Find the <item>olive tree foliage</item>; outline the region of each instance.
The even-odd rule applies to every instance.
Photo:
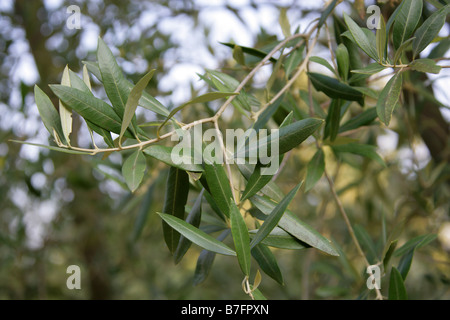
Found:
[[[430,279],[430,285],[440,280],[443,292],[449,283],[439,263],[446,263],[445,246],[436,240],[440,227],[448,218],[448,125],[440,111],[448,107],[437,99],[427,81],[429,74],[438,74],[447,67],[445,55],[450,43],[438,36],[448,17],[450,5],[436,1],[404,0],[400,3],[380,3],[381,12],[375,29],[368,29],[365,1],[355,1],[342,12],[337,9],[346,3],[333,0],[310,23],[296,27],[287,14],[291,8],[279,8],[279,22],[284,37],[280,39],[261,32],[255,46],[251,47],[231,42],[221,42],[229,51],[229,59],[218,69],[205,69],[197,77],[205,84],[200,92],[193,90],[191,99],[176,106],[165,105],[146,87],[157,78],[158,68],[150,68],[138,78],[128,78],[118,62],[118,57],[100,36],[94,56],[83,61],[78,73],[64,66],[59,82],[34,86],[34,99],[44,126],[49,132],[52,144],[37,146],[63,153],[70,159],[84,159],[84,166],[105,162],[121,175],[104,174],[128,190],[126,206],[134,206],[137,214],[127,243],[133,247],[145,241],[150,223],[156,229],[175,265],[190,264],[196,291],[200,290],[217,268],[216,277],[221,277],[222,285],[240,288],[251,299],[277,298],[266,287],[280,286],[287,296],[300,298],[337,297],[380,299],[405,299],[416,296],[418,287],[408,283],[408,276],[419,254],[433,266],[433,274],[415,274]],[[412,153],[412,164],[408,168],[399,153],[382,152],[385,133],[391,131],[399,137],[395,152],[406,146]],[[92,138],[86,145],[79,145],[74,137],[74,119],[80,119]],[[271,146],[269,159],[279,169],[268,173],[267,156],[251,162],[250,150],[260,151],[267,145]],[[427,146],[431,156],[425,166],[415,157],[418,141]],[[226,129],[252,132],[256,135],[231,141],[231,151]],[[182,162],[173,160],[181,144],[185,147]],[[263,70],[271,70],[262,84],[254,80]],[[120,153],[120,166],[107,161]],[[377,280],[366,270],[380,269]],[[429,53],[423,54],[431,43],[437,43]],[[217,264],[220,258],[232,272]],[[105,96],[100,95],[94,83],[104,90]],[[16,139],[16,143],[38,145]],[[242,159],[235,155],[245,149]],[[101,221],[109,218],[96,213]],[[217,284],[212,290],[222,291]]]

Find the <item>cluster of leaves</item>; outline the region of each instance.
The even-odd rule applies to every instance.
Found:
[[[293,39],[286,42],[278,59],[259,49],[224,43],[233,49],[233,56],[237,63],[247,67],[265,60],[273,65],[273,72],[264,89],[267,102],[263,104],[257,94],[241,89],[241,82],[227,74],[212,69],[200,76],[214,91],[195,98],[170,111],[144,90],[155,72],[147,72],[135,85],[125,79],[112,53],[103,41],[99,39],[96,62],[85,62],[82,79],[66,67],[60,85],[52,85],[51,89],[60,101],[58,114],[49,98],[39,87],[35,86],[35,99],[44,124],[59,147],[48,148],[75,154],[89,154],[133,151],[123,163],[122,172],[129,189],[133,192],[139,188],[145,176],[147,157],[166,163],[169,167],[164,205],[159,215],[163,222],[164,239],[177,264],[193,243],[203,248],[197,262],[195,282],[199,283],[205,279],[213,263],[216,254],[235,256],[244,275],[244,290],[255,298],[264,298],[258,288],[261,277],[258,269],[253,285],[249,284],[252,262],[256,261],[259,269],[279,283],[285,283],[272,248],[296,250],[313,248],[332,256],[339,256],[339,248],[287,208],[304,183],[299,181],[286,195],[273,180],[274,176],[262,174],[263,164],[237,164],[239,179],[245,183],[245,188],[236,192],[237,186],[232,183],[229,168],[214,161],[202,150],[202,164],[173,163],[171,155],[174,148],[157,143],[170,135],[159,135],[163,127],[169,121],[176,129],[185,125],[172,117],[179,111],[189,105],[200,104],[207,105],[210,101],[227,98],[240,114],[257,120],[249,126],[257,131],[267,126],[280,109],[286,114],[278,123],[279,163],[290,152],[312,136],[316,142],[317,150],[307,166],[304,188],[305,193],[311,190],[325,173],[325,147],[329,146],[335,155],[355,154],[375,161],[384,167],[386,162],[377,154],[375,146],[339,137],[342,133],[373,124],[377,118],[387,126],[401,98],[403,73],[409,70],[438,73],[441,67],[431,58],[421,59],[417,57],[433,40],[443,25],[450,6],[442,7],[420,24],[419,19],[422,13],[422,1],[404,0],[387,22],[382,17],[376,33],[361,27],[345,13],[343,20],[334,18],[338,42],[335,67],[322,58],[309,56],[312,49],[305,44],[309,39],[291,36],[289,23],[283,14],[280,20],[285,36]],[[434,239],[433,234],[412,240],[396,251],[397,242],[394,238],[385,249],[380,259],[386,269],[393,254],[402,257],[399,266],[391,270],[389,298],[406,298],[404,283],[415,250]],[[312,112],[307,113],[297,107],[293,93],[287,90],[310,61],[325,65],[336,77],[307,71],[308,80],[317,91],[322,92],[329,98],[328,111],[324,110],[311,92],[300,91],[300,96],[310,107]],[[108,148],[83,149],[71,145],[72,112],[76,112],[85,120],[90,132],[102,136]],[[394,68],[394,74],[381,91],[377,92],[364,85],[367,78],[387,68]],[[156,127],[151,124],[138,124],[135,111],[139,105],[161,117],[156,131],[145,131]],[[377,99],[376,106],[368,108],[341,125],[341,121],[353,102],[365,108],[367,96]],[[111,105],[95,96],[91,90],[89,72],[102,83]],[[338,2],[333,1],[315,26],[316,37]],[[355,67],[360,63],[354,56],[359,48],[374,62],[366,66]],[[356,229],[357,238],[370,249],[371,245],[363,230]],[[187,208],[188,195],[193,192],[199,193],[192,208]],[[204,213],[202,206],[205,201],[211,210]],[[217,125],[218,117],[207,120]],[[231,234],[232,248],[226,243]],[[282,89],[285,93],[274,99]],[[220,236],[212,236],[220,230]]]

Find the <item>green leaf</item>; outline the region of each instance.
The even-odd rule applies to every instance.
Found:
[[[367,32],[366,32],[361,28],[344,12],[343,16],[346,24],[356,44],[371,58],[377,61],[377,53],[376,49],[374,45],[376,41],[372,41],[369,37]]]
[[[282,249],[297,250],[301,249],[310,248],[311,246],[297,239],[279,227],[275,227],[266,237],[260,244],[273,247]],[[252,239],[258,231],[258,229],[248,231]],[[264,214],[261,214],[265,217],[262,218],[266,218]]]
[[[161,218],[171,227],[177,231],[192,242],[209,251],[225,255],[229,255],[236,256],[236,252],[223,243],[197,228],[186,222],[174,216],[167,214],[162,213],[158,213]]]
[[[97,55],[98,64],[106,94],[120,118],[123,118],[125,107],[129,92],[127,87],[123,85],[125,79],[121,70],[117,63],[115,58],[111,51],[102,39],[99,36],[98,40]]]
[[[405,281],[410,269],[415,251],[415,248],[411,248],[405,255],[403,255],[400,261],[398,266],[398,270],[402,276],[403,280]]]
[[[245,66],[245,60],[242,48],[241,47],[236,45],[233,49],[233,57],[236,61],[238,63],[244,66]]]
[[[170,167],[166,187],[166,192],[163,210],[165,214],[181,219],[184,219],[185,211],[185,206],[187,201],[189,190],[189,175],[184,171],[174,167]],[[179,230],[171,226],[171,224],[163,222],[163,231],[166,244],[173,255],[179,243],[180,233],[175,230]],[[185,237],[191,240],[189,237]]]
[[[399,271],[394,267],[392,267],[391,272],[389,286],[389,294],[388,296],[389,300],[408,300],[406,290],[403,279]]]
[[[282,30],[282,32],[285,38],[289,38],[287,37],[291,36],[291,28],[287,15],[287,8],[283,7],[281,8],[280,9],[279,20],[278,20]]]
[[[180,155],[179,155],[181,162],[176,164],[172,158],[172,154],[174,153],[174,147],[165,146],[159,145],[153,145],[143,150],[145,154],[150,156],[169,165],[186,171],[197,172],[203,172],[204,170],[201,164],[196,164],[195,159],[192,155],[191,149],[187,148],[184,151],[186,151],[186,155],[184,152]]]
[[[94,96],[91,91],[91,87],[89,77],[86,66],[83,66],[83,80],[78,77],[73,71],[69,69],[70,83],[71,87],[82,91],[88,94],[93,97]],[[115,147],[114,142],[109,131],[102,128],[98,126],[86,119],[85,120],[87,125],[90,132],[94,131],[101,135],[108,146],[112,148]]]
[[[345,83],[348,79],[348,75],[350,67],[349,53],[346,47],[342,42],[341,44],[339,44],[336,50],[336,56],[338,71],[341,78]]]
[[[147,86],[155,71],[155,69],[153,69],[140,79],[137,83],[133,88],[128,96],[124,110],[120,133],[119,136],[119,141],[121,141],[123,135],[127,129],[135,115],[135,112],[144,90]]]
[[[362,93],[348,85],[334,78],[329,77],[322,74],[308,72],[309,78],[315,89],[324,93],[331,98],[338,99],[342,99],[352,101],[357,101],[362,107],[364,104],[364,97]]]
[[[347,131],[356,129],[362,126],[366,126],[372,124],[376,118],[377,114],[376,107],[371,107],[373,108],[369,108],[363,112],[354,117],[350,119],[342,125],[341,125],[339,129],[339,133],[341,133]]]
[[[240,200],[241,202],[251,197],[259,191],[272,179],[273,175],[262,175],[261,172],[261,168],[262,166],[258,163],[255,167],[255,169],[249,179],[243,192]]]
[[[57,142],[57,139],[54,134],[55,131],[58,136],[58,139],[64,143],[65,141],[64,134],[62,130],[61,122],[60,117],[58,113],[50,99],[36,84],[34,88],[35,97],[35,101],[40,115],[44,125],[50,133],[55,139]]]
[[[160,115],[167,117],[171,112],[166,108],[157,100],[148,93],[144,91],[140,100],[139,101],[139,106],[141,106]],[[88,69],[99,81],[103,83],[103,82],[98,63],[86,61],[83,61],[83,63]],[[127,89],[129,92],[135,85],[129,81],[125,79],[125,81],[122,81],[118,84],[121,85],[121,91]]]
[[[269,181],[266,185],[261,188],[261,192],[270,198],[275,200],[276,201],[280,201],[283,199],[284,195],[280,188],[277,185],[274,181]],[[254,171],[251,165],[247,163],[243,164],[238,164],[238,167],[241,173],[247,180],[250,178]]]
[[[405,51],[406,51],[410,50],[410,46],[412,42],[413,42],[415,38],[410,38],[401,44],[401,45],[396,51],[393,59],[394,65],[399,63],[400,59]]]
[[[441,66],[438,66],[434,60],[430,59],[415,59],[410,65],[410,67],[414,70],[427,73],[439,74],[441,70]]]
[[[373,241],[368,233],[363,226],[359,225],[355,225],[354,227],[355,235],[357,238],[363,249],[366,254],[368,261],[372,264],[376,262],[377,260],[377,252],[375,248],[375,243],[374,245]]]
[[[207,277],[210,271],[216,255],[216,253],[211,251],[206,250],[202,250],[198,258],[194,275],[194,286],[195,286],[203,282]],[[230,232],[230,229],[227,229],[220,234],[217,238],[217,240],[222,241],[227,237]]]
[[[338,99],[332,99],[331,103],[330,104],[325,126],[324,133],[324,139],[326,139],[329,135],[330,137],[330,141],[334,141],[339,131],[339,126],[341,118],[341,112],[342,100]]]
[[[339,153],[343,152],[346,153],[350,153],[355,154],[369,158],[376,161],[377,162],[381,165],[385,167],[386,165],[384,161],[378,154],[376,151],[376,146],[364,144],[354,143],[350,143],[346,144],[341,144],[333,145],[331,146],[334,152]]]
[[[316,131],[320,127],[323,122],[323,119],[307,118],[293,123],[279,129],[278,134],[272,134],[265,138],[259,139],[258,142],[250,143],[245,153],[247,157],[250,154],[259,154],[258,150],[266,148],[271,152],[271,146],[278,141],[279,151],[280,155],[285,153],[299,145]]]
[[[327,60],[321,57],[317,56],[313,56],[308,60],[317,63],[325,67],[329,70],[335,75],[338,76],[337,72],[330,64]]]
[[[398,49],[402,43],[409,39],[413,33],[419,21],[422,14],[423,0],[402,0],[402,6],[395,19],[393,30],[393,43],[395,48]]]
[[[72,110],[66,106],[60,100],[59,102],[59,112],[61,123],[63,134],[69,146],[70,144],[70,138],[69,136],[72,131]],[[71,86],[70,82],[68,65],[67,64],[63,72],[61,83],[61,85],[69,86],[70,87]]]
[[[284,285],[284,282],[282,274],[277,262],[276,258],[269,248],[261,243],[251,249],[251,254],[258,264],[264,273],[265,273],[281,285]]]
[[[396,248],[398,241],[399,240],[394,240],[393,242],[392,240],[387,250],[386,251],[383,255],[383,262],[384,270],[387,270],[389,262]]]
[[[230,210],[230,206],[229,199],[233,197],[232,191],[230,187],[229,181],[227,176],[225,170],[221,164],[213,163],[210,159],[204,158],[204,174],[211,194],[217,205],[219,209],[225,216],[229,217]]]
[[[88,155],[92,154],[90,152],[86,152],[74,150],[52,146],[45,145],[28,142],[16,140],[9,140],[9,141],[17,143],[29,145],[38,147],[42,147],[51,150],[66,153],[71,154],[84,155]]]
[[[282,201],[280,201],[264,221],[264,222],[258,231],[250,244],[252,248],[262,241],[278,224],[280,220],[285,212],[289,204],[298,191],[303,182],[301,182],[295,187],[284,197]]]
[[[318,27],[319,29],[323,26],[326,21],[328,17],[333,11],[337,4],[337,0],[333,0],[325,9],[321,15],[320,19],[319,20]]]
[[[81,91],[77,89],[60,85],[51,85],[50,87],[63,103],[69,106],[78,113],[85,119],[102,128],[115,133],[119,134],[121,127],[121,120],[119,117],[107,103],[93,96],[92,94]],[[129,137],[133,137],[129,132],[125,132],[125,136]]]
[[[448,39],[442,39],[431,51],[427,58],[430,59],[435,59],[443,57],[446,54],[450,48],[450,38],[446,38]]]
[[[419,236],[412,239],[406,242],[403,246],[396,250],[394,256],[401,256],[409,252],[411,249],[416,248],[420,248],[428,244],[433,241],[437,238],[437,234],[428,234],[420,236]]]
[[[250,243],[248,231],[244,220],[239,210],[231,197],[230,200],[230,211],[229,215],[230,217],[231,231],[236,253],[240,267],[242,271],[246,276],[250,275],[251,258],[250,247]]]
[[[413,50],[413,59],[429,45],[437,35],[443,26],[445,22],[446,17],[450,8],[450,5],[447,5],[434,13],[424,21],[422,25],[416,30],[414,34],[415,38],[412,44]]]
[[[376,34],[376,47],[379,59],[378,61],[382,63],[385,59],[385,55],[387,43],[386,27],[385,23],[384,18],[383,16],[380,16],[379,21],[379,29],[377,29]]]
[[[302,45],[301,46],[295,49],[285,60],[284,66],[286,74],[286,77],[289,78],[289,77],[292,73],[298,66],[303,59],[303,55],[305,47],[306,46]]]
[[[381,92],[376,106],[377,114],[380,120],[387,126],[389,125],[394,109],[398,102],[400,95],[402,87],[402,74],[398,71],[388,82],[385,86]]]
[[[321,148],[316,151],[316,152],[313,157],[309,162],[307,166],[307,173],[305,181],[305,192],[309,191],[317,182],[322,176],[325,168],[325,164],[324,153],[322,149]]]
[[[122,173],[127,184],[130,190],[133,192],[138,188],[143,178],[146,167],[146,160],[141,150],[137,150],[131,154],[124,162],[122,168]]]
[[[254,48],[243,46],[239,45],[239,46],[243,52],[262,59],[266,57],[268,53],[265,52]],[[221,44],[229,47],[233,49],[234,49],[237,45],[233,43],[229,43],[219,42]],[[268,60],[274,63],[278,62],[276,61],[278,60],[272,57]]]
[[[322,251],[334,256],[338,256],[337,252],[326,238],[319,233],[288,210],[287,209],[277,225],[299,240]],[[270,215],[278,204],[266,197],[256,195],[251,198],[252,203],[265,215]]]
[[[186,222],[192,225],[197,228],[199,227],[201,221],[202,207],[202,201],[204,189],[202,189],[186,219]],[[184,256],[190,247],[192,242],[188,239],[181,235],[177,248],[174,253],[174,260],[175,264],[178,264]]]
[[[159,136],[159,132],[164,125],[179,111],[183,109],[185,107],[189,105],[199,103],[203,103],[223,98],[226,98],[230,96],[238,95],[240,93],[228,92],[211,92],[202,95],[191,100],[185,103],[178,107],[173,109],[164,121],[159,127],[157,131],[158,136]]]

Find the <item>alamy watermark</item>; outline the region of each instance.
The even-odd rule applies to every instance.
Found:
[[[380,29],[380,25],[379,24],[381,15],[381,11],[379,6],[375,5],[371,5],[367,8],[366,13],[368,14],[372,14],[367,18],[366,22],[367,28],[371,30],[376,29]]]
[[[75,5],[69,5],[71,6],[67,7],[66,13],[71,15],[67,18],[66,22],[66,26],[69,30],[76,29],[81,29],[81,11],[79,6]]]
[[[374,289],[381,289],[381,274],[380,267],[377,265],[371,265],[367,267],[366,272],[370,275],[367,280],[366,283],[367,288],[371,290]]]
[[[67,267],[66,272],[66,273],[71,274],[67,279],[66,284],[67,288],[70,290],[76,289],[80,290],[81,288],[81,270],[79,266],[77,265],[71,265]]]
[[[187,165],[198,164],[202,164],[204,160],[210,162],[218,164],[256,164],[258,163],[262,165],[261,170],[261,175],[275,175],[279,168],[279,129],[273,129],[270,130],[264,129],[257,130],[249,129],[245,131],[242,129],[225,129],[225,136],[219,131],[215,129],[207,129],[204,132],[201,125],[197,125],[190,130],[177,129],[170,139],[180,142],[172,149],[171,156],[171,160],[176,164],[183,164]]]

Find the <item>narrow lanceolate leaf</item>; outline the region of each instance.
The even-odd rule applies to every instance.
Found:
[[[302,184],[302,182],[295,187],[284,197],[282,201],[280,201],[266,218],[253,239],[250,245],[252,248],[262,241],[278,224],[280,220],[285,212],[289,204],[290,203]]]
[[[235,95],[237,95],[240,93],[228,92],[211,92],[202,95],[191,100],[172,110],[165,120],[164,121],[159,127],[157,131],[159,136],[159,132],[164,125],[179,111],[189,105],[195,104],[198,103],[203,103],[219,99],[224,98]]]
[[[115,58],[111,51],[102,39],[99,36],[98,42],[97,55],[98,63],[106,94],[115,109],[120,118],[122,119],[129,91],[128,93],[120,83],[126,81],[121,70],[117,63]]]
[[[279,21],[284,37],[288,37],[291,36],[291,28],[287,15],[287,8],[284,7],[280,9]]]
[[[158,213],[165,223],[166,223],[185,237],[194,243],[207,250],[221,254],[225,255],[229,255],[236,256],[236,252],[220,241],[216,239],[199,229],[195,227],[181,219],[171,215],[162,213]]]
[[[312,159],[310,161],[307,166],[307,173],[305,181],[305,192],[309,191],[313,187],[322,176],[325,168],[324,151],[320,148],[314,155]]]
[[[59,102],[59,111],[61,122],[62,129],[63,131],[64,137],[69,145],[70,145],[70,138],[69,136],[72,131],[72,110],[66,106],[60,100]],[[63,72],[61,83],[61,85],[69,86],[70,87],[69,69],[67,65],[66,66]]]
[[[240,267],[242,271],[246,276],[250,275],[251,258],[250,249],[250,243],[248,231],[244,220],[239,210],[236,205],[232,199],[230,199],[230,214],[229,212],[231,227],[231,231],[236,253]]]
[[[339,126],[341,118],[341,112],[342,100],[340,99],[332,99],[331,103],[330,104],[325,126],[324,133],[324,138],[325,140],[328,136],[330,139],[330,141],[334,141],[339,131]]]
[[[347,100],[352,101],[357,101],[362,107],[364,104],[364,97],[362,93],[348,85],[334,78],[329,77],[322,74],[308,72],[309,78],[315,89],[324,93],[330,98]]]
[[[195,268],[194,278],[193,282],[195,286],[203,282],[207,277],[212,267],[216,254],[216,253],[205,249],[201,251],[201,252],[197,260],[196,269]],[[217,238],[218,241],[222,241],[230,234],[230,229],[227,229],[220,234]]]
[[[126,103],[122,121],[120,134],[119,137],[119,141],[121,140],[123,135],[127,129],[133,118],[140,99],[144,90],[148,84],[153,75],[156,70],[153,69],[140,79],[137,83],[133,88],[128,96],[127,102]]]
[[[387,43],[386,27],[385,22],[383,16],[380,16],[379,23],[379,29],[377,29],[376,34],[376,47],[378,55],[379,60],[382,64],[383,63],[385,59],[385,54]]]
[[[170,111],[166,108],[157,100],[149,94],[147,92],[143,92],[141,99],[139,101],[139,106],[141,106],[160,115],[165,116],[169,115]],[[99,68],[99,64],[95,62],[83,61],[83,63],[87,68],[99,81],[103,83],[102,75]],[[125,79],[125,81],[122,81],[118,84],[121,86],[121,90],[126,90],[129,92],[135,85],[129,81]]]
[[[428,46],[433,40],[437,35],[443,26],[445,22],[446,17],[450,8],[450,5],[447,5],[434,13],[424,21],[422,25],[416,30],[414,34],[415,38],[412,44],[413,52],[413,59]]]
[[[276,226],[265,239],[261,241],[260,245],[261,244],[272,247],[283,249],[295,250],[299,250],[312,247],[311,246],[297,239],[288,233],[284,230]],[[257,233],[258,229],[250,230],[250,237],[253,238],[256,233]]]
[[[344,20],[353,38],[358,46],[370,57],[376,61],[378,55],[374,43],[370,41],[367,35],[361,27],[360,27],[344,12],[343,17],[344,15]]]
[[[334,152],[339,153],[350,153],[355,154],[369,158],[378,162],[381,166],[386,166],[384,160],[380,157],[376,151],[376,147],[371,145],[362,144],[354,143],[349,143],[347,144],[342,144],[332,145],[332,148]]]
[[[261,243],[251,249],[251,254],[258,264],[263,271],[265,273],[280,284],[284,286],[284,282],[281,271],[278,265],[276,258],[269,248]]]
[[[184,171],[174,167],[170,167],[168,177],[167,179],[166,192],[163,209],[164,213],[184,220],[185,206],[187,201],[189,189],[189,179],[188,174]],[[163,222],[163,228],[164,238],[170,252],[174,253],[179,242],[180,233],[173,228],[170,224]]]
[[[83,72],[82,70],[83,79],[84,83],[85,83],[89,90],[91,90],[91,84],[89,75],[88,70],[86,65],[83,65]]]
[[[229,199],[234,197],[233,196],[229,181],[227,176],[225,170],[221,164],[214,163],[210,160],[205,158],[204,161],[204,174],[211,194],[219,209],[225,216],[229,217],[230,209],[230,204]]]
[[[319,28],[321,28],[326,21],[328,17],[337,5],[337,0],[333,0],[325,9],[322,14],[319,20],[318,27]]]
[[[420,19],[422,13],[423,1],[421,0],[402,0],[402,6],[395,19],[393,30],[393,42],[395,49],[399,48],[402,43],[411,37]]]
[[[177,150],[173,147],[158,145],[154,145],[147,148],[143,151],[145,154],[150,156],[169,165],[186,171],[197,172],[203,172],[204,170],[201,164],[196,164],[195,159],[190,148],[183,149],[176,155],[180,157],[174,159],[173,156]]]
[[[261,165],[258,163],[255,167],[255,169],[252,174],[248,180],[246,187],[242,194],[240,202],[241,201],[243,201],[251,197],[259,191],[272,179],[273,175],[262,175],[261,172]]]
[[[54,135],[54,130],[59,138],[64,144],[65,140],[64,135],[62,130],[60,118],[58,113],[50,99],[36,84],[34,88],[35,97],[35,101],[38,108],[39,113],[43,122],[45,126],[52,136],[56,139]]]
[[[287,209],[277,225],[299,240],[307,244],[331,255],[335,256],[339,255],[336,250],[331,244],[329,240],[324,237],[310,226],[301,220]],[[266,197],[256,195],[251,198],[252,203],[265,215],[270,215],[278,204]]]
[[[406,290],[404,283],[404,281],[399,271],[394,267],[392,267],[391,272],[389,284],[389,292],[388,296],[389,300],[408,300]]]
[[[146,160],[141,150],[137,150],[130,155],[124,162],[122,168],[122,173],[127,184],[130,190],[133,192],[138,188],[143,178],[146,167]]]
[[[418,248],[422,247],[435,240],[437,236],[436,234],[426,234],[428,235],[424,235],[416,237],[406,242],[403,246],[396,250],[395,255],[396,257],[401,256],[405,254],[413,248]]]
[[[394,109],[398,102],[400,95],[402,87],[402,75],[399,71],[390,79],[381,92],[376,106],[379,119],[387,126],[389,125]]]
[[[289,77],[294,70],[295,70],[302,60],[305,47],[304,45],[303,45],[293,51],[285,60],[284,66],[286,74],[286,77],[289,78]]]
[[[341,78],[345,83],[348,79],[348,75],[350,66],[349,54],[348,51],[346,47],[343,43],[341,43],[336,50],[336,56],[338,71]]]
[[[389,246],[386,246],[386,247],[383,253],[383,265],[385,270],[387,270],[390,260],[397,246],[398,240],[395,240],[390,242]]]
[[[50,87],[63,103],[69,106],[78,113],[85,119],[102,128],[115,133],[120,134],[121,120],[119,117],[107,103],[95,97],[91,94],[77,89],[60,85],[51,85]],[[134,137],[126,131],[125,136],[130,137]]]
[[[262,59],[266,57],[267,55],[267,53],[263,51],[254,48],[243,46],[239,46],[242,50],[245,53]],[[236,44],[230,43],[218,42],[221,44],[229,47],[233,49],[236,47]],[[276,61],[278,60],[272,57],[268,60],[275,63],[278,62]]]
[[[323,58],[318,56],[311,56],[309,60],[313,62],[317,63],[325,67],[329,70],[334,74],[337,76],[338,75],[337,72],[326,59]]]
[[[277,134],[273,133],[264,139],[262,138],[253,143],[251,142],[246,150],[246,155],[253,154],[260,155],[260,149],[272,151],[272,147],[277,143],[279,148],[278,152],[280,155],[285,153],[299,145],[310,136],[323,124],[323,119],[307,118],[283,127],[279,129]],[[272,154],[269,151],[268,154]]]
[[[428,73],[439,74],[441,70],[441,66],[437,65],[435,61],[431,59],[415,59],[410,65],[411,69],[422,72]]]
[[[71,87],[82,91],[88,94],[93,97],[91,90],[91,86],[89,76],[85,65],[83,68],[83,80],[78,77],[79,76],[69,69],[70,83]],[[83,119],[86,121],[88,128],[90,132],[94,131],[101,135],[108,146],[112,148],[115,147],[114,142],[109,131],[102,128],[96,125],[87,119]]]
[[[415,37],[414,37],[412,38],[411,38],[402,43],[401,45],[396,51],[393,59],[394,65],[399,63],[400,62],[404,52],[408,50],[410,48],[411,44],[415,39]]]
[[[372,124],[376,118],[377,114],[376,107],[373,107],[368,109],[354,117],[350,119],[342,125],[341,125],[339,129],[339,133],[341,133],[347,131],[356,129],[362,126],[366,126]]]
[[[204,188],[200,193],[195,202],[191,210],[186,219],[186,222],[192,225],[197,228],[199,227],[201,221],[202,207],[202,201]],[[179,263],[183,257],[190,247],[192,242],[188,239],[183,236],[181,236],[176,250],[174,254],[174,258],[175,264]]]
[[[413,248],[409,251],[403,256],[402,257],[398,265],[398,270],[402,276],[403,280],[405,281],[410,269],[415,251],[415,248]]]

